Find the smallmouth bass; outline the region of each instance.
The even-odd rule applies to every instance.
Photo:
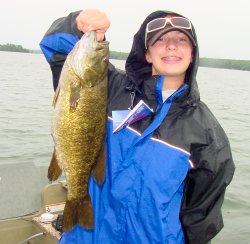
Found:
[[[62,227],[64,232],[72,229],[75,224],[79,224],[87,229],[93,229],[94,225],[94,218],[92,205],[88,189],[89,178],[92,172],[96,181],[101,185],[105,179],[105,137],[107,114],[107,81],[108,61],[109,53],[108,42],[96,42],[96,34],[93,30],[84,34],[68,55],[63,67],[60,78],[58,87],[55,93],[53,104],[54,110],[52,125],[52,134],[54,142],[54,151],[48,171],[48,177],[50,181],[56,180],[64,170],[66,178],[68,189],[65,207],[63,214],[63,220]]]

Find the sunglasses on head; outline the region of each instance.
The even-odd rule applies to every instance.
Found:
[[[148,33],[149,33],[165,28],[166,25],[169,24],[173,27],[183,29],[191,30],[193,36],[192,26],[191,21],[183,17],[170,17],[168,18],[158,18],[153,20],[148,23],[146,27],[145,40],[145,46],[146,44]]]

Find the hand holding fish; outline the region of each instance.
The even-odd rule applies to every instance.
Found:
[[[110,25],[110,21],[105,13],[100,11],[101,10],[93,9],[88,9],[80,12],[76,19],[77,28],[84,33],[85,33],[92,30],[96,31],[97,35],[97,41],[103,41],[105,33],[109,27]]]

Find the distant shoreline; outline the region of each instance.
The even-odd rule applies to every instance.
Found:
[[[250,60],[242,60],[226,59],[206,58],[202,57],[199,61],[199,66],[202,67],[218,68],[227,69],[241,70],[250,71]],[[24,48],[20,45],[10,44],[5,44],[1,45],[0,43],[0,51],[14,52],[33,53],[37,53],[42,54],[41,50],[33,50]],[[128,53],[114,51],[110,51],[110,58],[113,59],[122,60],[126,60],[128,56]]]

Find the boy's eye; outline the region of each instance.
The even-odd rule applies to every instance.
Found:
[[[184,42],[188,41],[187,40],[186,38],[181,37],[180,36],[179,41]]]

